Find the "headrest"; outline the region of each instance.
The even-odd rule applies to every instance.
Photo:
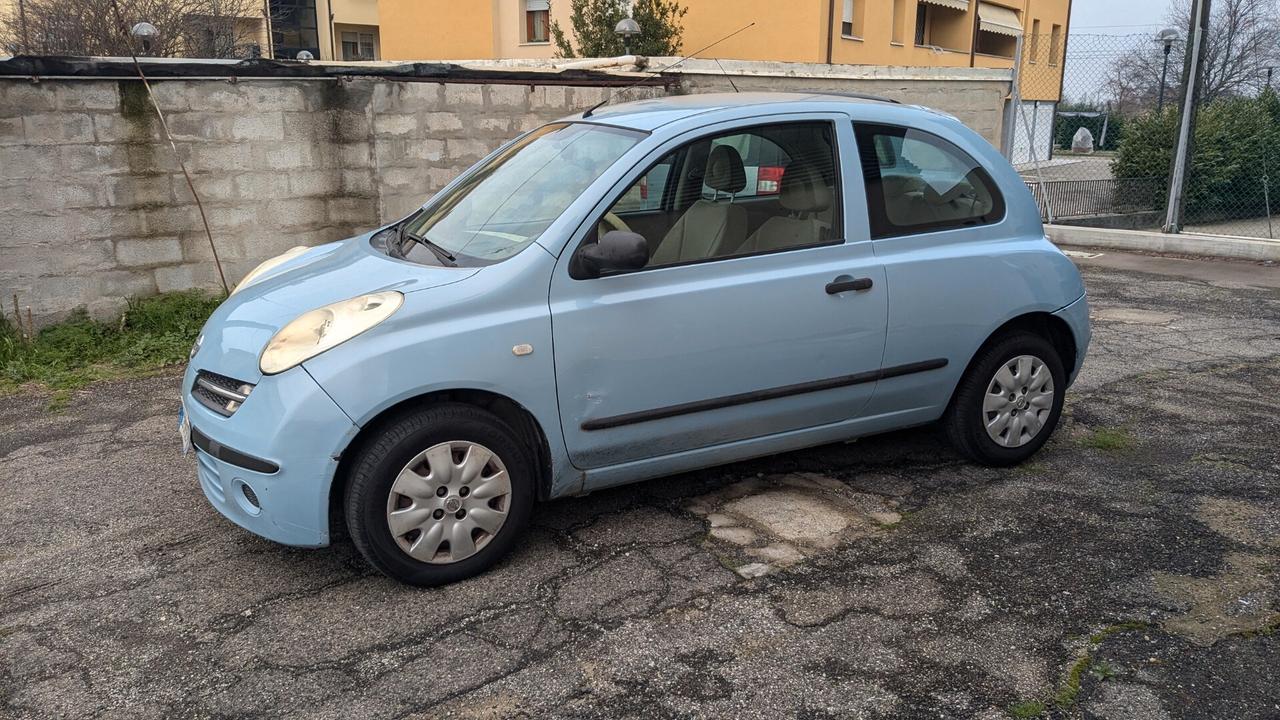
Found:
[[[704,179],[706,185],[717,191],[735,194],[740,192],[746,187],[746,176],[742,160],[737,150],[730,146],[720,145],[713,148],[708,157]]]
[[[780,203],[783,208],[797,212],[820,212],[825,210],[831,205],[831,190],[823,181],[819,173],[810,166],[795,162],[786,168],[781,181],[780,196]]]

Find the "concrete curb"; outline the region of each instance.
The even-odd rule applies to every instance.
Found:
[[[1280,261],[1280,241],[1236,237],[1187,234],[1166,234],[1158,232],[1047,225],[1045,229],[1047,235],[1054,244],[1186,255],[1240,259],[1256,261]]]

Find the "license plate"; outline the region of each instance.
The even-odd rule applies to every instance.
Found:
[[[182,452],[185,456],[192,450],[191,431],[191,424],[189,419],[185,413],[185,407],[180,406],[178,422],[178,432],[181,440]]]

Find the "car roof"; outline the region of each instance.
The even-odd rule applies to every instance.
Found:
[[[872,104],[891,103],[896,101],[854,94],[816,92],[765,92],[711,93],[668,96],[603,105],[593,110],[589,116],[579,113],[564,119],[569,120],[584,120],[645,131],[652,131],[666,124],[709,112],[739,108],[755,108],[790,104],[803,105],[802,111],[846,110],[851,106]]]

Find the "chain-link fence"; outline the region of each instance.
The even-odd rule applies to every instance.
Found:
[[[1152,35],[1070,35],[1030,33],[1022,41],[1018,89],[1005,149],[1038,201],[1045,219],[1056,223],[1132,229],[1160,229],[1166,225],[1170,181],[1183,101],[1184,43],[1180,37],[1158,38]],[[1206,84],[1197,111],[1197,124],[1187,165],[1187,183],[1178,226],[1188,231],[1280,239],[1280,204],[1276,193],[1280,170],[1280,101],[1269,89],[1263,67],[1230,86]]]

